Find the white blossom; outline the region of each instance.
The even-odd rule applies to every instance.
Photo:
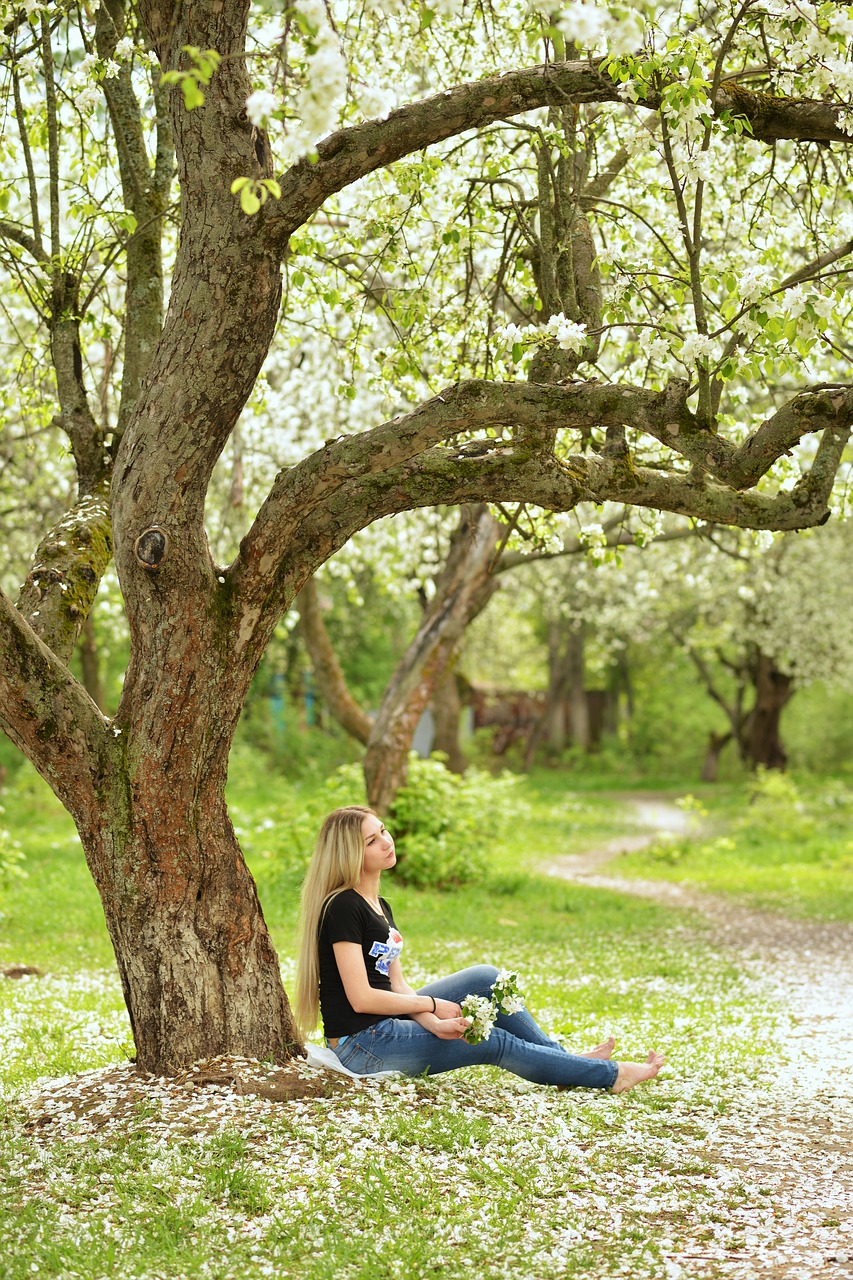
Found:
[[[739,282],[739,294],[742,301],[748,304],[757,301],[767,289],[769,283],[766,268],[758,263],[745,268],[741,274]]]
[[[355,100],[359,109],[366,120],[384,118],[396,107],[396,96],[393,91],[370,85],[365,85],[356,91]]]
[[[670,353],[670,344],[664,336],[651,329],[642,329],[639,338],[639,346],[648,359],[654,362],[660,362],[666,359]]]
[[[275,95],[265,90],[257,90],[250,95],[245,105],[248,118],[253,125],[259,128],[267,128],[271,119],[281,105]]]
[[[706,335],[694,334],[688,336],[683,343],[680,355],[681,360],[686,364],[694,364],[700,360],[708,359],[711,355],[713,350],[713,341]]]
[[[115,50],[115,56],[123,60],[128,58],[134,53],[134,42],[130,37],[126,36],[117,42]]]
[[[550,317],[545,327],[547,333],[552,335],[561,349],[576,352],[580,352],[587,341],[585,324],[571,321],[563,314],[559,313]]]
[[[567,39],[580,45],[585,48],[593,47],[601,34],[607,17],[606,11],[596,5],[577,2],[566,4],[556,23],[557,28],[565,35]]]

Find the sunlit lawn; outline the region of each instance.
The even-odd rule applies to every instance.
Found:
[[[645,851],[621,857],[612,868],[619,875],[689,882],[713,893],[727,894],[758,907],[801,917],[841,921],[853,921],[853,789],[838,780],[773,776],[717,793],[705,788],[700,798],[707,814],[696,818],[694,832],[686,838],[658,838]]]

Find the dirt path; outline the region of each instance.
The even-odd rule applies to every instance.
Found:
[[[721,950],[732,952],[786,1013],[780,1031],[783,1059],[773,1059],[765,1087],[749,1087],[734,1098],[716,1133],[713,1159],[747,1174],[761,1188],[754,1205],[732,1211],[732,1238],[727,1244],[698,1244],[695,1252],[675,1258],[684,1277],[713,1275],[804,1280],[853,1277],[853,926],[794,919],[748,908],[684,884],[619,878],[611,865],[620,852],[640,849],[660,831],[683,832],[689,818],[665,800],[629,798],[644,832],[549,864],[548,873],[589,885],[642,897],[697,913],[703,920],[702,937]]]

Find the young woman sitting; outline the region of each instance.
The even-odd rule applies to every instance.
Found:
[[[408,1075],[435,1074],[472,1065],[492,1064],[538,1084],[606,1089],[618,1094],[657,1075],[665,1058],[652,1051],[644,1064],[612,1061],[613,1037],[587,1053],[572,1055],[544,1033],[527,1011],[499,1015],[488,1039],[470,1045],[463,1037],[469,1023],[462,1015],[461,1002],[472,993],[488,999],[499,970],[487,965],[473,966],[414,991],[405,981],[400,961],[404,943],[387,901],[379,896],[381,874],[396,864],[394,842],[377,815],[367,807],[351,806],[333,811],[323,822],[303,886],[295,1010],[304,1034],[311,1034],[321,1011],[327,1042],[345,1068],[361,1076],[392,1069]]]

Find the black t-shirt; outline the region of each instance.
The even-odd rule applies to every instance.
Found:
[[[355,1012],[348,1001],[334,955],[333,944],[339,942],[353,942],[361,945],[369,984],[374,988],[391,991],[390,966],[402,951],[403,939],[395,927],[391,910],[386,900],[379,899],[385,915],[378,914],[357,891],[351,889],[342,891],[330,900],[323,913],[318,935],[320,984],[320,1005],[325,1034],[328,1039],[351,1035],[381,1020],[386,1015]]]

